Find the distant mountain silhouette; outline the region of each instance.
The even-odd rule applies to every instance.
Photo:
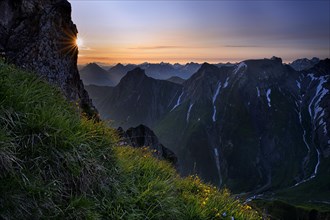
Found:
[[[181,85],[164,80],[158,80],[147,76],[144,70],[138,67],[133,70],[128,72],[121,80],[119,84],[115,87],[86,86],[86,89],[93,98],[93,102],[97,105],[100,114],[104,116],[103,119],[117,119],[112,124],[117,127],[121,126],[125,129],[142,124],[138,121],[142,121],[144,125],[152,126],[166,113],[171,110],[171,106],[174,101],[174,97],[177,97],[180,93],[182,89],[182,85]]]
[[[107,86],[111,86],[115,85],[115,84],[111,78],[110,74],[105,70],[95,63],[91,63],[89,64],[80,70],[80,74],[81,78],[83,81],[84,85],[92,85]]]
[[[298,71],[306,70],[307,69],[311,68],[315,65],[320,62],[319,58],[314,57],[310,60],[306,58],[298,59],[294,61],[290,64],[291,67]]]
[[[102,86],[116,86],[125,75],[130,71],[137,67],[145,70],[145,74],[150,77],[157,79],[167,80],[174,76],[179,77],[184,80],[187,79],[200,68],[201,64],[191,62],[183,65],[177,63],[172,65],[172,64],[162,62],[160,63],[143,63],[138,65],[132,64],[122,65],[124,64],[119,63],[107,70],[107,74],[98,64],[94,63],[89,64],[84,67],[80,66],[80,70],[81,76],[85,85],[93,85],[91,84]],[[182,80],[179,81],[182,82]]]
[[[131,64],[124,65],[120,63],[118,63],[118,64],[112,67],[108,70],[108,72],[111,76],[115,86],[116,85],[117,85],[124,76],[125,76],[127,72],[132,70],[137,67],[137,65]]]

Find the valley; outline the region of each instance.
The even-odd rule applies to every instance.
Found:
[[[134,127],[143,124],[151,128],[162,143],[177,155],[179,172],[184,176],[195,174],[201,176],[204,180],[220,187],[226,186],[235,193],[251,198],[262,193],[264,198],[270,195],[274,199],[274,193],[288,191],[293,195],[301,189],[308,189],[315,184],[320,184],[314,191],[313,196],[299,200],[303,203],[310,203],[309,200],[324,201],[325,198],[330,198],[330,189],[322,190],[329,182],[329,173],[328,167],[330,152],[329,125],[329,82],[330,60],[325,59],[308,69],[297,71],[288,64],[284,64],[280,58],[274,57],[270,59],[246,60],[234,65],[224,65],[218,66],[206,63],[202,64],[199,70],[181,84],[148,77],[143,70],[138,68],[128,72],[115,87],[85,86],[103,119],[110,120],[110,125],[114,127],[121,126],[125,128]]]

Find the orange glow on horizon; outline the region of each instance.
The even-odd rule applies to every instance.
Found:
[[[95,48],[87,50],[83,49],[79,51],[78,64],[83,65],[94,62],[112,65],[119,63],[126,64],[140,64],[145,62],[152,63],[160,63],[160,62],[185,64],[191,62],[202,63],[206,62],[211,63],[225,63],[229,62],[234,63],[249,59],[257,59],[270,58],[273,56],[279,56],[279,49],[274,49],[266,51],[267,49],[263,48],[251,50],[251,48],[231,48],[221,47],[213,49],[197,48],[182,48],[178,49],[174,48],[164,49],[160,48],[160,49],[133,48],[127,48],[123,47],[123,49],[119,48],[104,47],[102,48]],[[294,60],[289,57],[281,57],[284,62],[291,62]]]
[[[300,58],[307,58],[318,57],[322,59],[329,57],[329,20],[328,1],[304,1],[303,5],[299,2],[273,1],[262,4],[252,1],[248,1],[243,4],[236,1],[77,1],[69,0],[72,6],[72,18],[79,30],[79,37],[83,36],[83,41],[71,42],[79,47],[78,61],[79,65],[95,62],[111,65],[119,63],[126,64],[138,64],[146,62],[153,63],[163,62],[184,64],[190,62],[226,63],[230,62],[234,63],[249,59],[257,59],[270,58],[274,56],[282,58],[283,62],[288,63]],[[315,16],[305,16],[305,12],[311,13],[311,6]]]

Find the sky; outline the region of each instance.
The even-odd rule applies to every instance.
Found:
[[[290,62],[296,59],[318,57],[322,59],[330,57],[330,0],[306,0],[302,1],[296,0],[261,0],[229,1],[225,0],[201,1],[173,1],[144,1],[140,0],[130,1],[125,0],[117,1],[111,0],[107,1],[69,0],[72,6],[72,18],[78,29],[80,42],[78,64],[94,62],[106,64],[126,63],[163,62],[176,63],[199,62],[219,63],[224,62],[237,62],[248,59],[269,58],[273,56],[281,57],[285,62]]]

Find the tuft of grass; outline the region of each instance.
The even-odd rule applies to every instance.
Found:
[[[90,120],[81,115],[76,105],[67,103],[60,92],[32,74],[20,70],[13,66],[0,62],[0,219],[7,219],[161,219],[232,219],[259,219],[260,215],[250,207],[234,199],[227,190],[219,190],[202,182],[198,177],[194,176],[183,178],[179,177],[174,168],[167,162],[157,160],[147,148],[137,149],[126,147],[115,147],[118,140],[115,130],[109,128],[103,123],[96,120]]]
[[[180,177],[169,163],[165,161],[160,161],[152,156],[152,152],[145,148],[140,149],[128,147],[115,147],[114,151],[117,157],[118,163],[118,168],[122,174],[122,179],[120,180],[121,190],[120,197],[117,201],[122,201],[125,203],[115,203],[114,207],[121,207],[121,209],[112,213],[116,214],[111,218],[123,217],[125,219],[233,219],[261,219],[261,215],[250,206],[246,205],[232,197],[229,191],[225,189],[220,190],[213,186],[203,183],[198,176],[191,176],[184,178]],[[130,206],[125,202],[131,199]]]
[[[102,208],[100,202],[103,197],[111,197],[113,193],[113,184],[115,173],[114,167],[115,161],[111,147],[116,139],[115,132],[102,124],[82,117],[75,108],[67,103],[59,91],[31,74],[27,73],[7,64],[0,62],[0,186],[0,218],[8,219],[39,218],[83,218],[94,215]]]

